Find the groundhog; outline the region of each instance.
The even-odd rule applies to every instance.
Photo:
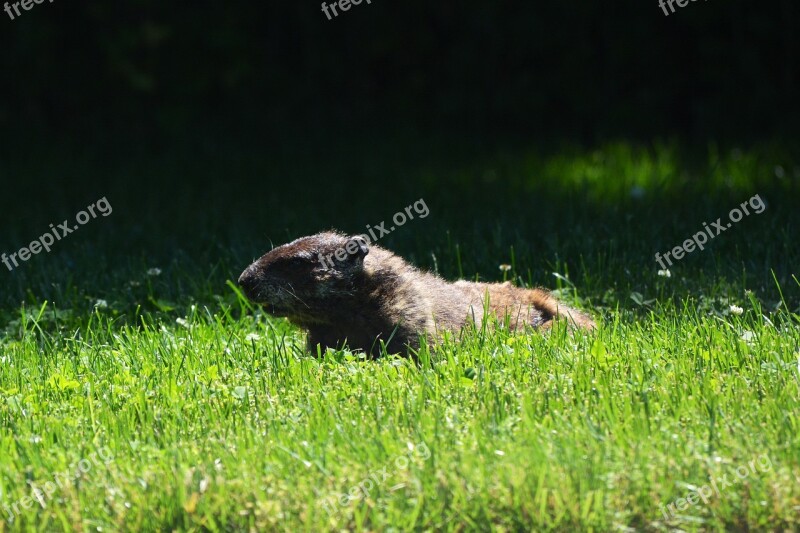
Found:
[[[457,333],[469,322],[481,326],[486,309],[514,330],[530,326],[539,330],[547,329],[560,317],[577,328],[594,329],[596,325],[589,317],[561,303],[544,290],[516,288],[510,283],[449,282],[431,273],[420,271],[389,251],[369,242],[362,236],[348,236],[335,232],[325,232],[301,238],[273,249],[245,269],[238,281],[246,296],[255,303],[263,305],[270,314],[283,317],[308,331],[308,350],[316,355],[318,346],[337,349],[346,345],[352,350],[359,350],[373,357],[380,355],[382,342],[390,354],[407,354],[417,348],[422,336],[434,344],[445,330]]]

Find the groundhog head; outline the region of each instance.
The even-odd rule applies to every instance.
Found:
[[[358,279],[363,272],[363,261],[369,250],[367,239],[360,236],[350,237],[339,233],[327,232],[301,238],[273,249],[245,269],[238,281],[246,296],[255,303],[263,305],[271,315],[288,317],[299,323],[325,323],[327,316],[337,308],[337,303],[352,296],[357,287]]]

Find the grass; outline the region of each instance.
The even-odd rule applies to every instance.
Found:
[[[283,146],[268,157],[244,148],[224,147],[225,159],[195,154],[132,155],[113,164],[67,148],[15,159],[10,172],[40,183],[54,172],[84,177],[69,191],[19,185],[19,195],[0,206],[13,222],[0,238],[0,251],[11,252],[104,195],[115,209],[112,215],[92,222],[13,272],[0,271],[6,289],[0,295],[0,492],[0,531],[437,530],[791,530],[800,528],[800,294],[796,199],[800,184],[799,155],[781,144],[688,151],[676,143],[612,143],[590,150],[567,146],[544,154],[524,145],[497,147],[405,139],[383,145],[364,139],[318,154]],[[423,347],[419,365],[396,357],[367,363],[345,350],[314,358],[304,355],[302,332],[249,306],[231,282],[249,261],[276,243],[333,226],[355,233],[422,197],[432,213],[393,232],[381,244],[450,279],[465,277],[546,286],[603,322],[595,334],[513,335],[501,329],[466,332],[437,347]],[[671,249],[756,193],[768,206],[761,215],[751,215],[659,276],[654,254]],[[691,506],[680,500],[713,483],[719,490]],[[188,174],[202,187],[168,178]],[[34,502],[32,487],[52,489]],[[399,145],[416,160],[398,157]]]

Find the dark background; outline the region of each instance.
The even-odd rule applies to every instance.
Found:
[[[496,279],[514,247],[522,281],[553,287],[552,271],[583,273],[583,286],[596,304],[610,284],[648,295],[656,268],[652,254],[668,250],[757,192],[768,204],[768,211],[682,264],[697,284],[746,279],[767,291],[775,268],[780,282],[790,285],[800,172],[798,82],[798,5],[791,0],[700,0],[665,17],[656,0],[610,2],[516,1],[443,3],[418,1],[372,0],[328,21],[318,1],[243,2],[57,1],[37,5],[13,21],[0,11],[0,251],[15,252],[47,229],[105,195],[115,214],[87,225],[45,257],[37,256],[0,283],[6,303],[103,296],[150,267],[173,267],[194,290],[166,276],[162,290],[176,300],[190,293],[221,294],[246,264],[274,244],[332,227],[356,233],[424,197],[432,216],[386,238],[382,244],[443,275]],[[631,304],[624,295],[608,299],[609,306]],[[677,296],[691,290],[675,283]],[[142,299],[128,295],[132,307]]]
[[[53,135],[136,135],[149,140],[192,126],[216,124],[230,135],[276,135],[288,129],[300,134],[324,126],[331,132],[385,127],[468,132],[475,136],[567,137],[591,143],[608,136],[642,137],[677,134],[693,140],[712,138],[761,139],[766,135],[795,134],[798,121],[798,6],[791,0],[754,1],[750,0],[696,1],[666,17],[656,1],[588,2],[460,2],[456,5],[417,1],[374,0],[354,7],[329,22],[316,1],[247,2],[57,1],[38,5],[12,22],[4,12],[0,37],[2,76],[0,115],[3,131],[28,142],[25,131],[45,131]]]

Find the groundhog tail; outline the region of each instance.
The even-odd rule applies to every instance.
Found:
[[[536,289],[531,296],[533,305],[542,311],[545,320],[541,327],[544,328],[550,328],[555,320],[566,320],[570,326],[588,330],[593,330],[597,327],[595,322],[587,315],[564,304],[545,291]]]

